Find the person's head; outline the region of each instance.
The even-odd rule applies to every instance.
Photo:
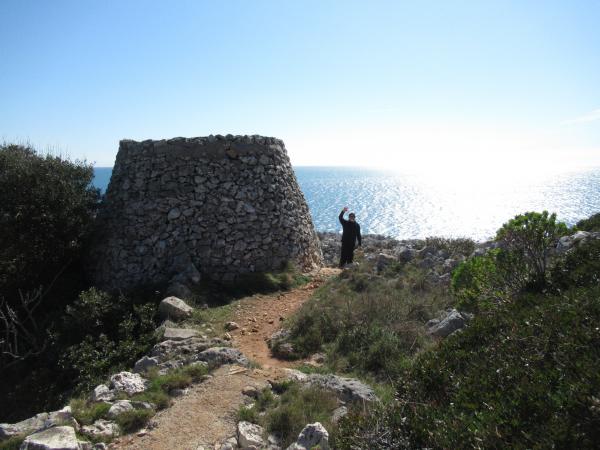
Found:
[[[356,217],[355,215],[356,214],[352,212],[352,213],[349,214],[349,221],[354,222]]]

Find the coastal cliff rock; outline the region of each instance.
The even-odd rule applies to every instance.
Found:
[[[91,276],[97,285],[105,289],[124,289],[147,283],[169,283],[175,286],[193,285],[203,277],[221,281],[231,281],[246,273],[275,270],[290,261],[306,271],[322,265],[322,255],[309,210],[298,184],[283,142],[269,137],[228,135],[138,142],[130,140],[121,141],[110,183],[98,219],[98,226],[89,260]]]

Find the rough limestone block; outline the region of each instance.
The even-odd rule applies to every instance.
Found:
[[[237,436],[238,444],[241,448],[245,448],[254,446],[256,448],[262,448],[265,444],[262,436],[264,432],[264,429],[258,425],[248,422],[244,421],[240,421],[237,425]]]
[[[182,320],[191,317],[193,310],[194,309],[182,300],[176,297],[171,296],[164,299],[160,302],[158,310],[160,318],[163,319]]]
[[[30,435],[24,441],[19,450],[79,450],[80,446],[73,427],[65,426],[58,426]]]

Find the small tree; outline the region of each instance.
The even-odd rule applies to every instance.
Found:
[[[21,359],[27,355],[39,353],[42,345],[35,341],[45,339],[45,328],[40,321],[47,311],[73,293],[69,291],[67,279],[72,279],[82,252],[83,246],[91,227],[99,200],[99,191],[92,186],[93,167],[85,163],[50,155],[41,155],[29,146],[5,144],[0,146],[0,333],[0,363],[4,357],[10,360]]]
[[[501,242],[503,249],[515,257],[520,258],[525,267],[528,281],[531,286],[540,286],[545,284],[549,252],[555,246],[558,239],[567,233],[568,229],[565,224],[556,220],[556,214],[549,214],[546,210],[541,213],[529,212],[516,216],[499,229],[496,236],[496,240]]]

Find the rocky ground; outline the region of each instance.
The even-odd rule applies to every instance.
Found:
[[[370,402],[376,398],[372,389],[357,380],[332,375],[304,374],[293,369],[304,361],[291,362],[275,358],[269,349],[273,336],[285,329],[285,321],[330,277],[338,273],[340,269],[326,268],[313,274],[308,284],[287,291],[249,297],[236,302],[222,318],[222,323],[193,327],[188,323],[195,310],[177,297],[165,298],[158,309],[165,321],[161,328],[162,340],[129,371],[114,374],[107,383],[97,386],[90,394],[90,403],[105,404],[108,409],[104,417],[87,426],[79,426],[69,406],[57,411],[42,413],[16,424],[0,424],[0,442],[15,436],[27,436],[20,448],[24,450],[45,449],[81,450],[86,449],[149,449],[232,450],[236,448],[260,448],[274,450],[281,448],[276,436],[268,436],[265,430],[252,423],[237,420],[237,411],[241,405],[251,403],[254,393],[281,378],[290,378],[302,383],[318,385],[335,393],[340,403],[338,414],[346,401]],[[375,272],[385,270],[388,265],[408,262],[424,270],[431,282],[448,283],[452,269],[468,256],[482,254],[498,245],[494,242],[474,243],[466,240],[448,245],[448,240],[402,241],[380,236],[366,235],[358,258],[372,261]],[[155,370],[163,374],[194,365],[210,368],[212,372],[187,389],[174,389],[169,393],[174,399],[170,407],[158,412],[141,431],[121,437],[116,420],[120,414],[142,410],[155,410],[157,406],[145,401],[135,401],[131,396],[148,390],[147,370]],[[430,334],[442,338],[465,326],[471,317],[456,310],[448,310],[426,323]],[[307,425],[290,449],[307,449],[317,445],[324,449],[328,449],[328,433],[319,422]],[[589,239],[600,239],[600,233],[579,232],[563,237],[552,251],[559,254],[567,252]],[[325,263],[336,266],[339,250],[339,235],[332,233],[320,233]]]
[[[77,423],[69,406],[59,411],[39,414],[31,419],[14,424],[0,424],[0,441],[15,436],[27,436],[21,449],[63,449],[74,450],[115,448],[120,449],[154,449],[227,450],[237,448],[266,448],[275,450],[279,448],[276,437],[265,438],[265,431],[256,425],[237,421],[237,412],[240,406],[251,401],[251,393],[270,385],[269,381],[285,378],[302,379],[302,375],[288,370],[301,362],[287,362],[272,357],[266,341],[311,295],[327,278],[338,273],[338,269],[324,269],[313,274],[308,284],[288,291],[265,295],[257,295],[240,300],[221,330],[216,330],[220,337],[208,337],[196,328],[183,328],[180,324],[191,316],[193,309],[180,299],[171,296],[162,301],[158,310],[166,320],[161,329],[164,338],[149,353],[138,361],[132,371],[114,374],[107,383],[97,386],[90,394],[90,402],[110,404],[110,408],[105,418],[97,420],[94,424],[82,427]],[[170,393],[174,398],[171,406],[157,413],[143,430],[122,437],[114,420],[125,411],[156,408],[154,404],[122,398],[146,391],[148,384],[144,377],[148,370],[157,370],[164,375],[175,369],[197,364],[215,369],[199,383]],[[309,426],[306,432],[292,448],[301,449],[317,445],[327,448],[327,433],[318,422]],[[320,383],[340,392],[348,393],[347,380],[332,380],[301,379],[307,383]],[[350,386],[368,394],[369,388],[354,380],[350,380]],[[98,442],[104,438],[109,444]]]

